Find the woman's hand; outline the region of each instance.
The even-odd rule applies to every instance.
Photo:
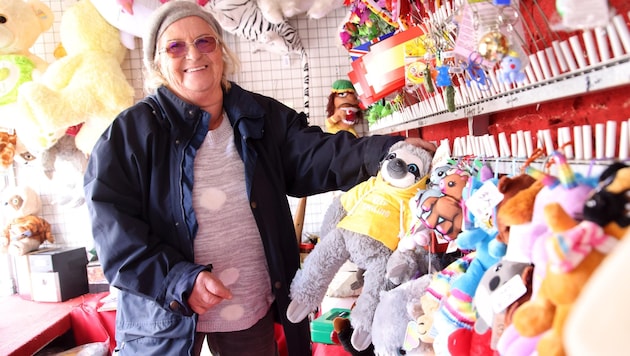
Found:
[[[413,145],[424,149],[429,152],[433,154],[435,153],[437,148],[436,145],[430,142],[418,137],[409,137],[405,139],[405,142],[409,143]]]
[[[187,302],[193,311],[198,314],[203,314],[216,305],[225,299],[231,299],[232,295],[230,290],[224,286],[220,279],[216,277],[213,273],[206,271],[202,271],[197,276],[190,296]]]

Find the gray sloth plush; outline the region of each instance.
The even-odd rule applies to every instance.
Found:
[[[349,259],[359,268],[365,270],[363,289],[356,302],[351,314],[351,323],[354,331],[350,342],[357,351],[365,350],[371,343],[372,322],[375,309],[379,302],[379,294],[387,286],[386,269],[387,261],[397,246],[399,239],[408,227],[413,217],[409,207],[409,201],[418,191],[425,188],[432,158],[428,151],[401,141],[392,146],[377,175],[354,187],[333,201],[325,215],[322,230],[327,232],[305,260],[303,266],[296,274],[291,285],[291,302],[287,311],[287,318],[294,323],[300,322],[311,312],[320,306],[328,286],[342,265]]]

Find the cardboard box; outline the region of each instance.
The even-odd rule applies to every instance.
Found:
[[[52,302],[60,302],[88,293],[87,264],[87,253],[84,247],[78,248],[60,248],[30,253],[28,256],[31,278],[31,297],[33,301]]]

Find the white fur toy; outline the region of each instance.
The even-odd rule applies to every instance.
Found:
[[[285,18],[290,18],[298,15],[305,14],[310,18],[314,19],[318,19],[322,18],[332,11],[343,6],[344,0],[268,0],[257,0],[258,6],[267,20],[276,24],[283,22]]]
[[[291,302],[287,311],[287,318],[293,322],[300,322],[320,305],[328,286],[341,266],[348,259],[365,271],[363,289],[351,314],[351,321],[354,332],[351,338],[351,343],[356,350],[364,350],[371,344],[371,334],[374,312],[379,302],[379,293],[386,288],[386,265],[392,251],[396,249],[399,238],[405,231],[412,217],[408,202],[420,188],[424,190],[432,158],[429,152],[404,142],[398,142],[392,146],[377,175],[358,185],[342,195],[331,204],[326,215],[342,217],[341,221],[323,221],[324,230],[329,231],[315,247],[305,260],[302,269],[298,271],[291,285]],[[330,213],[330,209],[344,212],[342,214]]]

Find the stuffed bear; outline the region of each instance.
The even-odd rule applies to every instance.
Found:
[[[19,88],[18,105],[22,115],[17,128],[18,134],[30,151],[39,152],[50,147],[71,128],[81,125],[75,137],[76,146],[87,155],[100,135],[121,111],[133,104],[134,96],[134,89],[127,80],[121,66],[127,50],[120,42],[119,31],[105,21],[95,8],[90,0],[81,0],[66,9],[62,16],[60,27],[61,41],[68,55],[53,62],[38,80],[25,83]]]
[[[5,189],[2,193],[1,199],[2,215],[8,222],[3,231],[0,247],[0,251],[18,256],[23,255],[38,249],[41,244],[45,242],[54,242],[50,224],[44,219],[36,215],[41,209],[41,201],[39,195],[31,188],[27,186],[19,186]]]
[[[54,20],[54,16],[50,8],[39,0],[3,0],[0,5],[0,127],[15,128],[14,122],[16,115],[16,103],[19,89],[23,83],[27,82],[39,77],[46,69],[48,64],[45,60],[29,51],[40,35],[52,27]]]
[[[521,226],[531,222],[533,211],[533,206],[536,196],[543,186],[542,182],[536,180],[528,174],[520,174],[514,177],[502,176],[499,180],[497,186],[498,190],[503,194],[503,202],[498,206],[495,219],[498,232],[496,238],[489,247],[490,254],[496,257],[503,257],[507,253],[508,243],[512,234],[512,226]],[[514,239],[523,239],[522,235],[517,234],[524,229],[516,228]]]
[[[513,322],[520,335],[529,336],[542,335],[536,348],[540,355],[566,355],[563,342],[565,324],[580,293],[594,272],[616,246],[630,225],[630,219],[627,213],[630,168],[614,167],[615,172],[605,171],[602,175],[603,179],[597,189],[593,190],[584,204],[584,220],[578,222],[565,212],[559,203],[550,204],[545,207],[545,214],[548,218],[546,222],[552,226],[559,224],[573,227],[560,233],[555,233],[545,236],[544,245],[546,249],[548,262],[545,275],[537,292],[533,298],[519,307],[514,313]]]
[[[374,312],[379,300],[379,294],[386,286],[385,272],[387,261],[411,219],[408,202],[420,188],[424,190],[432,156],[428,151],[402,141],[392,145],[377,175],[354,187],[337,198],[346,213],[342,220],[322,238],[306,258],[302,268],[298,270],[291,284],[290,292],[292,300],[287,311],[287,318],[293,322],[299,322],[320,305],[328,286],[343,263],[348,259],[365,271],[363,289],[357,300],[351,316],[353,329],[352,344],[359,351],[366,349],[371,343],[371,331]]]

